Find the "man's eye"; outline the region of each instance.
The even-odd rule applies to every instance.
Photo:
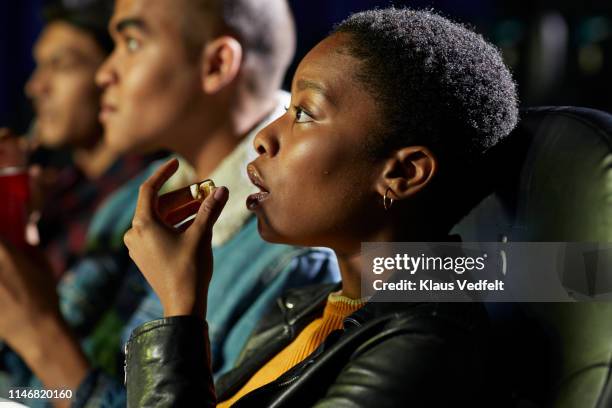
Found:
[[[128,51],[133,52],[137,51],[140,47],[141,45],[139,41],[133,38],[127,38],[126,41],[126,46],[128,50]]]
[[[69,70],[76,67],[79,64],[73,59],[58,59],[51,62],[50,67],[54,70],[58,71]]]
[[[298,123],[305,123],[312,122],[313,118],[301,108],[296,106],[295,111],[295,122]]]

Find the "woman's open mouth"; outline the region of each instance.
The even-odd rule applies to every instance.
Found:
[[[267,192],[260,192],[248,196],[246,202],[247,208],[250,210],[254,210],[259,207],[261,202],[265,200],[269,195],[269,193]]]
[[[259,207],[261,203],[269,197],[270,193],[265,186],[264,182],[262,178],[254,165],[252,163],[247,166],[247,173],[249,178],[254,185],[260,189],[260,191],[256,193],[252,194],[247,197],[246,203],[248,210],[254,210]]]

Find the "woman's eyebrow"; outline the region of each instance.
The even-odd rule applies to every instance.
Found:
[[[311,80],[303,79],[297,80],[297,89],[301,91],[308,89],[312,90],[320,94],[328,101],[333,105],[337,106],[335,100],[326,87],[319,83]]]

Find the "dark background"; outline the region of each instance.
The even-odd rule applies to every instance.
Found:
[[[288,75],[290,79],[297,63],[305,53],[330,31],[333,25],[355,11],[390,5],[423,8],[431,7],[454,19],[470,25],[500,47],[507,62],[512,68],[519,87],[522,106],[546,105],[574,105],[592,107],[612,112],[612,1],[535,0],[531,1],[501,0],[431,0],[427,1],[353,0],[290,0],[298,28],[298,50],[295,61]],[[23,86],[33,68],[31,49],[41,27],[40,9],[45,0],[0,0],[0,126],[8,126],[19,132],[25,131],[31,118],[31,109],[23,94]]]

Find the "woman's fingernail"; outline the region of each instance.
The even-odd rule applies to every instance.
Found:
[[[217,201],[221,201],[225,200],[228,192],[227,188],[223,187],[219,187],[214,190],[213,198]]]

